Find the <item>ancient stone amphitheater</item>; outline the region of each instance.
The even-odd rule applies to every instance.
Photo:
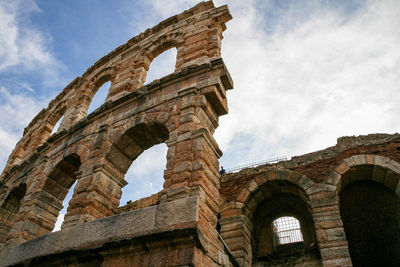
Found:
[[[226,22],[232,19],[227,6],[217,7],[209,0],[166,20],[138,35],[100,59],[81,76],[75,79],[32,120],[10,156],[0,180],[0,266],[353,266],[400,266],[400,136],[383,134],[339,138],[336,146],[288,160],[219,175],[219,159],[222,154],[213,136],[220,116],[228,113],[226,91],[233,88],[233,83],[221,57],[221,42]],[[144,150],[163,142],[168,148],[163,190],[159,193],[119,208],[122,189],[127,183],[124,177],[130,165]],[[175,72],[144,86],[148,68],[153,59],[173,46],[178,50]],[[98,88],[110,80],[111,84],[106,101],[100,108],[87,115],[89,105]],[[52,232],[64,199],[75,180],[77,182],[61,231]],[[291,217],[287,223],[295,226],[282,228],[276,221]],[[51,134],[56,123],[63,116],[60,131]]]

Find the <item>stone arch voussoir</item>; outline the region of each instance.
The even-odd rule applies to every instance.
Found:
[[[325,179],[322,185],[328,185],[331,191],[335,191],[336,194],[339,194],[342,188],[342,176],[347,173],[350,169],[359,167],[364,166],[371,166],[374,168],[379,168],[389,170],[394,174],[390,178],[390,186],[388,185],[389,181],[385,181],[385,176],[382,181],[374,175],[372,178],[373,181],[379,182],[384,184],[391,189],[396,193],[396,195],[400,196],[400,163],[384,156],[368,154],[360,154],[349,157],[343,160],[333,168]]]
[[[104,67],[92,77],[90,82],[86,85],[85,90],[90,99],[90,103],[92,101],[94,96],[97,92],[100,87],[107,82],[109,82],[113,83],[117,74],[115,67],[109,66],[111,67],[105,66],[107,67]]]
[[[245,204],[242,209],[247,209],[251,206],[255,206],[248,203],[253,199],[257,198],[253,196],[260,188],[263,185],[271,181],[285,181],[295,185],[304,193],[308,200],[310,194],[315,190],[316,184],[307,177],[295,171],[290,170],[281,168],[271,168],[256,175],[250,180],[249,180],[244,188],[240,192],[237,196],[235,200],[237,203],[241,203]],[[251,213],[251,210],[247,211]]]
[[[132,128],[141,124],[156,124],[164,126],[170,133],[175,130],[176,126],[171,119],[171,115],[166,112],[153,112],[151,113],[141,114],[128,118],[123,126],[112,132],[112,136],[110,141],[111,145],[123,136],[126,132],[128,130]]]
[[[53,170],[62,162],[68,158],[72,157],[76,157],[79,158],[80,162],[80,165],[82,165],[82,160],[81,153],[79,153],[85,149],[79,148],[77,148],[72,151],[70,150],[66,151],[53,159],[54,160],[48,160],[44,171],[44,174],[47,178]]]
[[[10,198],[10,197],[13,193],[14,192],[19,190],[19,188],[24,188],[24,196],[20,199],[22,200],[27,193],[27,189],[28,187],[26,183],[27,182],[22,181],[15,184],[8,188],[6,194],[5,192],[5,197],[0,202],[0,207],[2,207],[7,199]]]
[[[104,151],[105,160],[113,165],[120,173],[124,175],[134,159],[150,146],[150,147],[156,144],[165,142],[169,139],[169,135],[172,129],[169,124],[170,115],[165,112],[155,112],[136,116],[127,120],[126,124],[116,129],[109,135],[111,139],[107,142],[109,145]],[[147,135],[145,143],[141,142],[141,136]]]
[[[147,60],[152,61],[158,56],[164,52],[172,48],[177,48],[184,43],[184,41],[183,34],[179,32],[168,32],[170,33],[163,34],[159,36],[156,40],[150,43],[147,46],[143,47],[142,52],[138,53],[143,57],[143,56],[148,58],[139,58],[139,62],[141,60],[145,62]]]

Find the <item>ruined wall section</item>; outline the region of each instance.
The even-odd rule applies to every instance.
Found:
[[[218,125],[218,117],[227,113],[226,90],[233,89],[233,83],[220,55],[220,44],[225,25],[231,16],[226,6],[215,8],[211,1],[201,3],[197,6],[167,20],[135,37],[100,60],[84,74],[73,81],[50,103],[48,108],[40,112],[25,130],[23,137],[11,155],[1,177],[0,208],[0,244],[4,245],[3,256],[11,262],[19,261],[18,257],[12,258],[12,251],[19,251],[19,245],[33,239],[40,243],[47,238],[35,239],[52,231],[64,199],[74,182],[76,186],[65,217],[61,232],[72,229],[89,222],[117,214],[123,186],[127,184],[124,176],[131,163],[145,150],[156,144],[164,142],[168,147],[166,168],[164,172],[164,188],[154,204],[149,198],[151,208],[146,211],[155,223],[145,234],[138,225],[130,230],[131,222],[122,231],[128,230],[137,235],[151,235],[173,230],[182,231],[189,227],[195,234],[191,237],[195,247],[191,247],[188,262],[195,260],[201,265],[208,266],[212,263],[220,264],[225,255],[223,243],[218,239],[216,228],[219,200],[218,159],[222,154],[212,135]],[[175,72],[143,87],[150,63],[158,54],[174,46],[178,52]],[[107,81],[112,81],[106,103],[87,116],[89,104],[98,88]],[[189,204],[183,211],[191,210],[189,217],[172,203]],[[53,127],[63,115],[59,132],[50,136]],[[207,244],[206,249],[198,247],[200,237]],[[47,253],[56,253],[51,245]],[[37,256],[42,255],[40,251],[32,251]],[[59,235],[49,234],[49,240]],[[90,236],[91,240],[96,240],[97,236]],[[17,250],[7,250],[13,247]]]
[[[288,212],[284,216],[295,216],[300,222],[303,236],[314,236],[308,245],[304,238],[304,256],[312,258],[314,266],[352,266],[352,260],[359,262],[366,259],[360,259],[355,243],[364,244],[360,237],[347,239],[347,234],[353,236],[354,228],[344,225],[341,214],[351,208],[357,209],[352,202],[340,202],[342,197],[341,192],[352,186],[361,186],[366,182],[372,188],[367,195],[363,195],[379,210],[383,210],[387,204],[375,201],[374,193],[384,189],[388,195],[399,203],[400,191],[400,134],[372,134],[364,136],[339,138],[337,145],[323,150],[292,158],[291,160],[245,169],[235,173],[224,174],[221,178],[221,200],[220,215],[221,235],[231,250],[237,261],[248,267],[255,263],[266,264],[271,264],[277,260],[283,260],[288,264],[299,264],[299,266],[309,266],[307,262],[301,263],[296,262],[289,258],[273,258],[277,255],[271,254],[260,258],[257,243],[257,230],[261,227],[257,217],[264,216],[279,217],[280,206],[295,207],[298,203],[303,202],[307,208],[300,212],[293,210]],[[373,232],[368,231],[361,236],[367,240],[372,236],[395,236],[384,231],[391,228],[379,225],[363,229],[375,228]],[[281,198],[284,194],[298,197],[299,201],[290,202],[290,197]],[[399,220],[394,212],[391,219],[387,223],[394,223]],[[261,215],[255,215],[258,207],[268,206],[261,210]],[[396,252],[389,257],[395,262],[398,258]],[[278,211],[262,215],[270,209]],[[268,221],[262,221],[261,226],[265,227]],[[372,260],[379,262],[379,255]],[[349,253],[349,242],[353,242],[351,248]],[[395,206],[393,210],[399,210],[400,206]],[[316,254],[307,254],[312,250]],[[360,225],[357,229],[366,226]],[[301,217],[309,219],[304,221]]]
[[[372,134],[364,136],[358,136],[340,137],[337,141],[337,145],[318,151],[294,157],[287,161],[282,161],[275,164],[268,164],[252,168],[248,168],[238,172],[225,174],[221,181],[221,193],[227,202],[235,198],[235,197],[246,184],[250,180],[259,173],[272,167],[281,168],[294,171],[306,176],[316,183],[321,183],[328,175],[331,169],[345,159],[358,154],[370,154],[383,156],[394,160],[400,163],[400,134]]]
[[[135,91],[144,85],[149,67],[154,58],[163,52],[171,48],[177,48],[177,58],[175,70],[177,72],[184,68],[193,64],[200,64],[219,57],[222,37],[222,33],[226,28],[224,23],[232,18],[225,5],[216,9],[212,2],[208,0],[178,15],[171,17],[131,39],[127,43],[120,46],[99,60],[80,77],[75,79],[44,109],[36,116],[26,128],[22,137],[11,154],[0,179],[4,181],[10,169],[24,163],[35,153],[36,149],[46,141],[59,119],[64,116],[58,131],[66,130],[86,116],[90,103],[98,88],[106,82],[111,81],[111,86],[106,101],[114,101],[131,92]]]

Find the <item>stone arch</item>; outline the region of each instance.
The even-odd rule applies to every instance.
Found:
[[[312,209],[309,203],[309,198],[306,191],[298,186],[301,185],[305,188],[310,189],[298,182],[301,179],[302,175],[292,171],[277,170],[277,174],[277,179],[267,179],[265,183],[260,184],[257,189],[253,191],[245,206],[243,214],[248,217],[252,225],[252,243],[253,263],[258,262],[279,260],[283,257],[289,256],[303,250],[304,261],[319,262],[319,252],[316,245],[317,241]],[[296,218],[300,224],[300,230],[304,241],[295,244],[278,246],[274,243],[272,224],[274,220],[286,216],[290,216]],[[304,183],[308,183],[312,182],[308,178],[304,176]],[[313,251],[312,257],[304,251]],[[290,174],[293,179],[288,179]]]
[[[324,183],[331,185],[329,188],[339,199],[338,206],[345,234],[351,259],[355,266],[396,266],[400,264],[400,257],[398,253],[400,246],[400,164],[392,159],[378,155],[363,154],[350,157],[345,159],[334,168],[326,178]]]
[[[77,95],[69,101],[68,105],[69,107],[67,111],[64,119],[66,127],[76,122],[85,117],[88,113],[89,107],[92,102],[94,97],[100,88],[107,82],[111,82],[111,84],[107,94],[106,101],[107,101],[110,94],[111,87],[113,86],[117,72],[115,67],[103,67],[95,74],[90,77],[85,78],[81,78],[80,84],[77,88]]]
[[[76,173],[79,169],[81,164],[80,157],[76,154],[69,154],[58,161],[46,171],[39,171],[35,174],[38,176],[33,178],[38,181],[32,181],[32,184],[27,191],[26,195],[21,203],[21,207],[18,213],[15,222],[6,238],[7,241],[6,246],[12,246],[33,238],[52,232],[60,210],[64,207],[62,203],[65,197],[76,178]]]
[[[76,154],[69,154],[68,156],[64,156],[61,160],[58,161],[48,174],[44,182],[43,180],[41,189],[46,197],[47,200],[51,201],[48,217],[49,221],[49,226],[48,224],[49,231],[51,231],[58,216],[59,211],[63,208],[63,201],[71,187],[77,179],[77,175],[76,174],[80,168],[81,164],[81,158]],[[45,203],[48,205],[49,203]]]
[[[4,244],[6,240],[7,235],[12,227],[16,219],[18,213],[20,209],[22,200],[25,197],[27,188],[26,189],[26,184],[22,183],[14,187],[1,204],[0,211],[0,244]]]
[[[40,145],[44,144],[51,134],[54,128],[57,123],[67,111],[67,102],[57,99],[57,98],[51,101],[47,109],[44,109],[40,112],[36,116],[28,126],[24,129],[24,133],[22,138],[16,145],[8,160],[3,172],[7,172],[12,166],[19,165],[23,161],[28,159],[35,151]]]
[[[163,111],[159,111],[161,112],[151,112],[139,114],[132,119],[127,120],[122,129],[118,129],[118,132],[113,133],[113,138],[112,142],[116,140],[122,136],[126,131],[140,124],[156,124],[161,125],[167,129],[170,135],[171,135],[176,128],[176,124],[173,117],[171,114]]]
[[[149,122],[147,123],[141,123],[129,128],[120,135],[111,146],[106,156],[106,160],[112,164],[119,172],[125,174],[132,162],[145,150],[156,144],[164,142],[169,138],[169,131],[164,125],[153,122]]]
[[[235,199],[221,209],[221,234],[228,246],[233,252],[237,261],[245,266],[250,266],[253,262],[259,256],[257,247],[263,242],[265,243],[269,240],[260,240],[253,236],[263,234],[267,225],[260,225],[265,224],[266,220],[270,223],[278,217],[288,215],[297,217],[302,224],[302,230],[305,241],[304,243],[307,248],[314,247],[316,243],[316,237],[314,223],[311,208],[309,204],[309,196],[315,189],[316,185],[307,177],[297,172],[281,168],[269,168],[259,173],[250,179]],[[274,205],[285,209],[281,213],[274,209],[269,210],[268,218],[260,217],[260,212],[270,205],[272,209]],[[281,201],[289,201],[289,204],[283,207],[279,206]],[[290,209],[290,203],[296,204],[297,208]],[[232,235],[232,229],[236,231]],[[318,259],[312,259],[318,261]]]
[[[150,63],[157,57],[164,52],[174,47],[178,49],[182,46],[184,41],[183,36],[181,33],[177,32],[173,32],[171,33],[167,33],[160,36],[153,42],[143,49],[142,55],[146,57],[145,62],[147,58],[150,62]]]
[[[138,88],[144,85],[147,75],[150,66],[154,59],[166,51],[173,48],[177,48],[177,53],[175,67],[175,71],[177,71],[182,63],[181,57],[183,47],[184,39],[182,34],[178,32],[170,32],[160,36],[155,40],[138,52],[138,56],[134,63],[134,68],[137,85],[135,86]]]
[[[44,133],[44,134],[48,137],[44,138],[43,142],[48,138],[54,129],[54,128],[58,122],[65,114],[67,110],[67,107],[66,102],[62,102],[57,105],[54,110],[48,118],[46,122],[47,126],[47,128],[43,129]],[[62,122],[60,124],[59,130],[61,130],[63,129]]]
[[[339,195],[342,189],[348,184],[362,179],[375,181],[383,184],[391,190],[398,196],[400,196],[400,163],[397,162],[389,158],[378,155],[364,154],[359,154],[345,159],[332,169],[328,175],[324,180],[323,184],[330,185],[328,190],[334,191],[336,195]],[[364,174],[364,176],[356,175],[356,172],[360,172]]]
[[[252,179],[248,181],[246,185],[237,196],[236,199],[237,202],[248,203],[250,199],[254,194],[261,186],[269,181],[276,180],[281,180],[289,182],[294,184],[300,188],[307,196],[311,194],[316,186],[314,182],[304,175],[297,172],[285,169],[277,168],[271,168],[258,174]],[[250,209],[248,212],[250,213],[255,210]]]
[[[67,105],[66,100],[58,103],[52,107],[51,102],[50,105],[49,114],[45,117],[43,123],[31,132],[24,134],[22,146],[21,150],[23,151],[23,155],[22,160],[24,160],[30,157],[37,147],[45,143],[52,133],[53,130],[56,125],[61,119],[65,114],[67,109]],[[64,129],[61,120],[58,131]]]
[[[70,202],[62,227],[64,229],[89,221],[114,215],[119,206],[120,199],[122,195],[122,189],[127,183],[124,176],[133,161],[146,149],[156,144],[164,142],[169,139],[169,132],[166,126],[156,122],[158,116],[147,116],[130,119],[124,127],[114,131],[109,136],[113,137],[103,143],[111,144],[106,148],[104,153],[99,161],[93,166],[93,162],[84,162],[85,166],[91,166],[91,171],[87,172],[83,171],[78,174],[79,176],[78,182],[75,188],[75,192]],[[78,192],[76,188],[79,188]]]
[[[93,100],[94,96],[103,85],[108,82],[111,82],[110,88],[113,86],[114,80],[115,80],[116,72],[114,67],[105,67],[98,72],[85,87],[86,87],[84,92],[85,96],[83,99],[82,108],[85,112],[87,114],[89,107],[89,106]],[[109,91],[106,98],[107,99],[110,92],[109,88]]]

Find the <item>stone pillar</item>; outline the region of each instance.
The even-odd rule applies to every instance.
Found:
[[[235,215],[231,213],[235,210],[229,210],[229,211],[221,213],[221,217],[220,222],[221,228],[220,232],[223,239],[228,246],[236,260],[241,266],[251,266],[252,262],[252,253],[251,238],[252,224],[246,216],[239,214]]]
[[[218,19],[213,19],[211,14],[203,13],[203,19],[196,23],[197,29],[185,32],[185,38],[182,50],[180,51],[176,66],[177,70],[186,66],[200,62],[205,58],[210,59],[221,57],[221,41],[223,37],[222,34],[226,28],[225,23],[232,18],[229,12],[220,12]]]
[[[338,196],[331,196],[332,192],[320,192],[317,197],[312,197],[310,203],[313,213],[318,244],[319,246],[323,264],[323,266],[352,266],[350,255],[348,249],[348,245],[345,234],[339,208],[339,200]]]
[[[52,231],[58,216],[59,212],[63,207],[61,201],[46,191],[40,190],[28,194],[23,200],[15,222],[7,237],[6,246],[13,246],[34,238],[48,233]]]
[[[60,187],[51,189],[53,192],[43,188],[48,181],[49,177],[45,175],[45,168],[48,158],[45,156],[32,172],[26,183],[26,192],[25,197],[21,198],[19,211],[16,214],[14,223],[11,225],[11,229],[5,239],[7,246],[13,246],[42,235],[52,231],[60,210],[63,208],[62,201],[54,195],[67,193],[67,190]]]
[[[164,174],[165,181],[164,186],[164,193],[160,200],[164,202],[191,196],[197,196],[199,200],[199,206],[198,227],[209,243],[207,254],[213,261],[218,262],[219,255],[223,249],[223,245],[218,239],[218,234],[216,230],[217,220],[217,215],[219,211],[219,175],[218,170],[219,166],[218,159],[222,154],[212,135],[212,133],[217,126],[218,114],[212,107],[207,99],[198,88],[189,88],[178,91],[180,97],[179,101],[176,105],[178,116],[178,124],[175,130],[171,133],[168,141],[167,168]]]
[[[115,170],[108,166],[102,164],[98,164],[92,167],[87,166],[91,164],[83,164],[80,170],[87,170],[76,173],[78,182],[75,187],[73,196],[69,203],[68,210],[63,222],[62,229],[66,229],[87,222],[113,215],[118,207],[119,205],[119,200],[122,195],[122,187],[127,184],[121,175],[116,174]]]

